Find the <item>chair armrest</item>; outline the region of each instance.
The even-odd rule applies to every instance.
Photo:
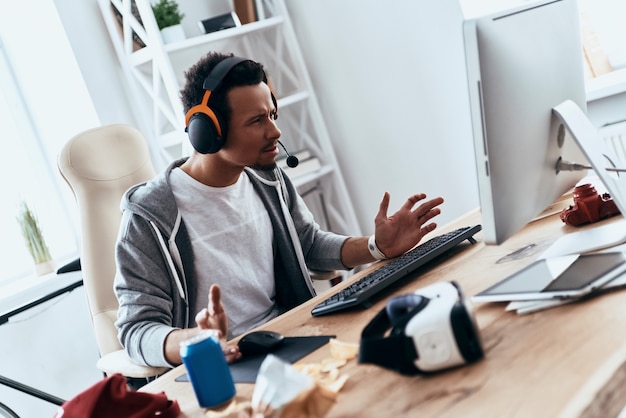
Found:
[[[136,363],[130,358],[124,350],[116,350],[100,358],[97,363],[97,368],[109,376],[116,373],[121,373],[123,376],[133,378],[146,378],[156,376],[164,373],[171,369],[163,367],[153,367],[143,366]]]
[[[342,273],[339,271],[335,270],[331,271],[327,271],[309,270],[309,273],[312,280],[331,280],[336,279],[342,277]]]

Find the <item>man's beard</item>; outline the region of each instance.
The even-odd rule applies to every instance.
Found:
[[[256,163],[251,166],[252,169],[263,171],[273,171],[277,166],[276,162],[275,162],[268,164],[264,164],[264,165]]]

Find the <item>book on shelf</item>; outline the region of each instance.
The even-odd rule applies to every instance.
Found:
[[[235,11],[239,17],[242,24],[250,23],[256,21],[257,19],[255,0],[234,0],[234,7]]]

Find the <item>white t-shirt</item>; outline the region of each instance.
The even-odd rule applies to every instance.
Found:
[[[268,213],[247,175],[242,174],[236,183],[228,187],[218,188],[203,185],[178,168],[171,172],[170,181],[175,199],[190,236],[194,255],[198,294],[196,306],[192,308],[192,318],[202,309],[207,307],[209,289],[212,284],[220,284],[222,298],[229,320],[229,338],[234,337],[278,315],[274,301],[275,295],[273,241],[273,230]]]

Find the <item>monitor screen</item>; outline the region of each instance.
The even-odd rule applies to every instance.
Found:
[[[556,164],[559,159],[585,164],[586,160],[574,140],[552,112],[552,108],[569,99],[586,112],[583,56],[577,0],[560,0],[526,1],[492,1],[500,10],[484,10],[485,1],[477,1],[484,9],[476,13],[465,6],[463,27],[472,125],[484,237],[487,244],[500,244],[532,220],[586,175],[585,171],[557,171]]]

